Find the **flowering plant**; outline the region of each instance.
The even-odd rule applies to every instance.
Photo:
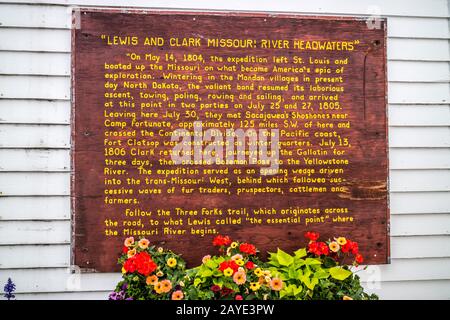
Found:
[[[189,299],[211,299],[216,300],[220,299],[233,300],[267,299],[273,291],[281,290],[282,284],[282,279],[271,278],[271,272],[265,269],[264,264],[257,256],[258,251],[256,247],[249,243],[233,242],[229,237],[219,235],[213,239],[213,245],[219,247],[219,256],[213,256],[208,255],[204,257],[200,266],[188,271],[192,280],[192,285],[188,290]]]
[[[122,265],[122,279],[116,287],[115,291],[111,293],[109,298],[112,300],[145,300],[149,299],[154,300],[180,300],[184,298],[183,288],[184,286],[183,277],[185,277],[185,261],[178,255],[161,247],[150,246],[148,239],[142,239],[136,242],[133,237],[129,237],[124,242],[121,256],[117,262]]]

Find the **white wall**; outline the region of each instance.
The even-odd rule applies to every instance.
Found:
[[[369,289],[387,299],[430,299],[435,298],[450,299],[450,103],[449,82],[450,78],[449,15],[448,2],[443,0],[383,0],[316,1],[232,0],[151,1],[139,0],[48,0],[38,1],[14,0],[0,0],[0,285],[10,276],[17,284],[18,299],[77,298],[87,299],[105,298],[120,277],[116,274],[83,274],[77,283],[77,278],[69,278],[70,228],[70,6],[81,5],[146,7],[155,8],[264,11],[335,15],[365,15],[379,10],[380,14],[388,18],[388,49],[390,176],[392,265],[373,267],[361,275],[366,282],[374,275],[380,277],[379,288]]]

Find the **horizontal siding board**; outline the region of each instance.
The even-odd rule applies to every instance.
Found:
[[[57,6],[28,5],[8,4],[4,4],[4,3],[0,5],[0,26],[7,27],[45,28],[71,28],[71,7]]]
[[[27,269],[21,270],[0,270],[0,283],[5,278],[11,277],[16,284],[16,293],[45,292],[83,291],[112,291],[121,277],[121,273],[71,274],[69,268],[59,268],[57,269]]]
[[[399,281],[395,282],[369,283],[363,283],[363,285],[368,292],[374,293],[379,295],[381,299],[390,300],[444,300],[450,299],[450,280],[440,280],[418,281]]]
[[[448,214],[424,214],[420,215],[416,214],[412,215],[391,215],[391,236],[402,236],[425,235],[450,235],[450,213]]]
[[[71,292],[52,292],[30,293],[23,293],[15,294],[17,300],[107,300],[109,295],[110,291],[89,291]]]
[[[7,4],[0,4],[0,25],[4,27],[46,28],[68,29],[72,26],[70,17],[71,11],[71,7],[42,5],[37,6],[33,5]],[[445,38],[450,36],[448,29],[448,20],[444,18],[390,17],[388,21],[388,36],[395,37]]]
[[[43,100],[31,100],[9,99],[0,99],[0,124],[5,123],[43,124],[70,124],[71,110],[70,101],[61,101],[55,100],[51,101]]]
[[[0,149],[0,172],[5,171],[70,171],[70,151],[65,149],[61,150],[41,149]]]
[[[25,173],[4,173],[0,173],[0,191],[2,196],[33,195],[53,195],[57,196],[64,195],[70,195],[70,173],[45,173],[41,172]]]
[[[388,81],[422,82],[426,82],[449,81],[450,79],[450,73],[449,75],[450,66],[448,62],[420,61],[388,61]]]
[[[416,148],[406,149],[394,148],[389,151],[389,165],[391,169],[450,169],[450,148],[423,148],[425,149]]]
[[[17,171],[32,172],[41,171],[70,171],[70,149],[0,149],[0,172]],[[390,170],[427,169],[450,169],[450,148],[441,148],[435,149],[429,148],[419,149],[421,148],[406,149],[394,148],[390,150],[389,161]]]
[[[0,74],[4,74],[19,75],[23,74],[28,75],[40,75],[63,76],[70,76],[70,53],[49,53],[27,52],[0,51],[0,61],[3,61],[0,65]]]
[[[390,194],[390,211],[397,214],[433,213],[450,213],[450,192],[422,192],[400,193],[394,192]]]
[[[390,175],[390,190],[393,192],[429,191],[450,191],[450,170],[445,169],[443,170],[391,170]]]
[[[70,221],[0,221],[0,245],[12,245],[21,244],[25,245],[38,244],[57,244],[70,243],[71,227]]]
[[[450,127],[394,127],[389,129],[389,146],[399,148],[421,147],[436,148],[445,148],[450,147]]]
[[[427,280],[450,279],[450,258],[425,258],[423,259],[392,259],[391,264],[385,265],[368,266],[366,270],[361,270],[361,268],[356,268],[358,276],[360,276],[362,282],[367,282],[377,280],[384,282],[389,281],[400,281],[423,280]]]
[[[70,147],[70,126],[52,125],[26,125],[4,124],[0,124],[0,148],[66,148]]]
[[[268,0],[252,0],[246,1],[232,0],[224,2],[193,0],[187,2],[183,0],[156,0],[151,2],[151,8],[164,8],[226,10],[277,11],[290,12],[303,12],[327,14],[355,14],[366,15],[374,14],[403,16],[436,17],[448,17],[447,4],[445,0],[435,0],[425,3],[419,0],[400,0],[396,1],[382,0],[371,1],[369,4],[365,1],[353,0],[349,0],[344,3],[337,3],[332,0],[321,0],[310,2],[281,1],[275,2]],[[49,4],[95,6],[128,7],[144,8],[148,7],[149,3],[138,0],[126,0],[122,1],[112,0],[40,0],[39,4]],[[6,3],[36,3],[29,0],[5,0]]]
[[[396,103],[410,104],[425,103],[433,104],[434,103],[450,103],[449,83],[389,83],[388,87],[389,97],[389,103],[393,104]]]
[[[32,268],[59,268],[64,267],[68,268],[70,265],[70,245],[23,245],[19,246],[0,246],[0,269],[14,269],[19,268],[23,269]]]
[[[71,213],[70,200],[70,196],[22,196],[18,197],[0,197],[0,208],[2,208],[0,212],[0,221],[3,220],[65,220],[70,219]]]
[[[61,99],[70,100],[70,78],[66,77],[28,76],[0,76],[0,98],[23,98],[46,99]]]
[[[450,126],[450,105],[445,105],[389,105],[389,117],[388,121],[390,126]]]
[[[412,258],[439,258],[450,257],[450,236],[413,236],[409,237],[391,237],[391,257],[396,259],[403,258],[401,259]]]
[[[32,29],[10,28],[0,28],[0,50],[25,51],[54,52],[70,52],[71,42],[70,30],[44,29]]]
[[[389,38],[387,45],[387,55],[388,59],[409,60],[439,61],[448,61],[450,57],[448,44],[448,40],[442,39],[401,39],[397,38],[395,39]]]

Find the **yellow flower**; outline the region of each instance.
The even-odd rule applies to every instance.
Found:
[[[183,287],[185,286],[185,283],[182,281],[180,281],[179,284],[182,288]]]
[[[243,260],[243,256],[240,254],[236,254],[232,256],[231,259],[232,260],[234,261],[239,260]]]
[[[121,270],[123,274],[127,273],[126,269],[123,267],[122,266],[122,270]]]
[[[163,253],[164,249],[161,247],[160,247],[157,249],[158,253]]]
[[[128,237],[130,238],[126,238],[124,242],[124,245],[127,247],[129,247],[133,245],[135,241],[134,238],[135,237]]]
[[[181,290],[177,290],[172,293],[171,299],[174,300],[182,300],[184,297],[184,295],[182,291]]]
[[[156,273],[157,277],[161,277],[165,274],[161,271],[159,271]]]
[[[271,272],[268,270],[264,270],[263,273],[264,276],[270,277],[271,276]]]
[[[233,280],[236,284],[241,285],[245,283],[246,281],[246,276],[245,272],[239,271],[235,273],[233,277]]]
[[[338,237],[336,240],[339,245],[342,246],[346,244],[347,242],[346,238],[344,237]]]
[[[263,276],[263,273],[261,269],[260,268],[256,268],[254,271],[254,274],[259,277]]]
[[[139,247],[142,249],[147,249],[149,245],[150,241],[144,238],[142,239],[138,242]]]
[[[149,285],[156,285],[158,282],[158,277],[155,275],[151,275],[153,276],[148,276],[146,279],[146,284]]]
[[[159,282],[155,284],[154,289],[155,290],[157,294],[159,294],[163,293],[162,289],[162,285],[161,282]]]
[[[277,278],[273,278],[270,282],[270,286],[272,290],[276,291],[280,291],[283,287],[283,281],[281,279]]]
[[[235,248],[237,248],[238,244],[237,242],[232,242],[230,246],[230,247],[234,249]]]
[[[238,259],[234,261],[236,262],[235,263],[239,266],[243,266],[245,263],[242,259]]]
[[[339,244],[336,242],[331,242],[329,245],[330,250],[334,252],[338,252],[340,248]]]
[[[177,260],[174,258],[170,258],[167,260],[167,264],[170,268],[174,268],[177,264]]]
[[[354,299],[348,296],[344,295],[342,300],[352,300]]]
[[[133,250],[129,250],[127,253],[128,258],[129,258],[133,257],[136,253],[136,249],[131,249]]]
[[[260,283],[258,282],[251,282],[250,285],[250,289],[253,291],[255,291],[259,290],[260,286]]]
[[[234,271],[233,270],[232,268],[226,268],[223,272],[225,276],[230,277],[228,276],[232,276]]]
[[[170,281],[168,280],[164,280],[160,282],[161,284],[161,290],[163,293],[167,293],[172,289],[172,285]]]

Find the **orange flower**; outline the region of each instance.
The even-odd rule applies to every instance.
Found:
[[[129,247],[133,245],[135,241],[134,238],[135,237],[128,237],[130,238],[126,238],[124,242],[124,245],[127,247]]]
[[[163,293],[167,293],[172,289],[172,285],[170,281],[171,280],[164,280],[160,282],[161,284],[161,290]]]
[[[128,258],[130,258],[136,255],[136,249],[132,249],[128,251],[127,254]]]
[[[147,249],[149,245],[150,241],[144,238],[142,239],[138,242],[139,247],[142,249]]]
[[[163,293],[162,287],[162,283],[161,282],[157,282],[154,287],[154,291],[155,290],[157,294],[159,294]]]
[[[279,278],[273,278],[270,282],[270,286],[272,290],[279,291],[283,288],[283,281]]]
[[[246,281],[246,276],[245,272],[241,271],[239,271],[235,273],[233,277],[233,280],[236,284],[241,285],[245,283]]]
[[[344,295],[342,300],[352,300],[354,299],[348,296]]]
[[[148,276],[146,279],[146,284],[149,285],[156,285],[158,282],[158,277],[155,275],[151,275],[153,276]]]
[[[181,290],[177,290],[172,293],[172,300],[182,300],[184,297],[184,295],[182,291]]]

